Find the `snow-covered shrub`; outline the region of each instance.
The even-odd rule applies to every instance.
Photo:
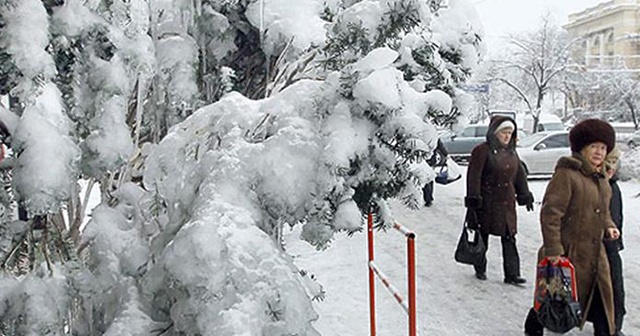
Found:
[[[64,113],[59,92],[54,84],[48,83],[43,88],[33,104],[26,108],[15,131],[12,147],[18,154],[17,165],[14,171],[14,185],[21,201],[30,215],[41,215],[57,212],[65,201],[70,197],[72,187],[78,173],[78,162],[80,151],[70,136],[71,128],[69,120]]]
[[[318,318],[310,302],[322,290],[294,265],[281,243],[284,226],[302,225],[302,237],[320,250],[328,246],[336,232],[361,230],[364,213],[375,210],[380,225],[387,228],[393,218],[385,199],[399,196],[409,207],[418,207],[421,186],[434,176],[424,162],[437,143],[434,123],[451,124],[459,116],[455,85],[465,78],[481,51],[463,2],[453,0],[436,14],[426,2],[411,0],[305,1],[292,7],[290,1],[270,0],[263,18],[257,1],[156,1],[148,6],[151,22],[145,23],[142,1],[70,1],[46,9],[52,13],[57,68],[66,76],[56,78],[62,98],[48,77],[43,86],[56,102],[43,113],[37,104],[27,104],[17,133],[20,169],[31,173],[18,178],[19,191],[32,214],[51,215],[66,197],[64,186],[75,185],[78,176],[76,143],[82,143],[82,172],[93,177],[115,173],[129,155],[131,139],[126,127],[142,111],[142,141],[161,140],[157,145],[147,145],[137,159],[147,157],[141,187],[128,183],[103,186],[104,195],[77,243],[68,237],[62,224],[57,243],[70,253],[36,265],[54,273],[52,278],[42,271],[26,273],[40,282],[52,282],[53,303],[42,307],[42,318],[17,304],[0,311],[3,317],[28,315],[26,328],[40,334],[55,319],[69,326],[67,333],[86,334],[90,331],[108,335],[148,335],[154,331],[194,335],[317,335],[312,323]],[[37,172],[27,149],[38,141],[24,136],[34,124],[47,126],[38,133],[52,132],[56,124],[57,157],[45,165],[57,174],[44,189],[37,189],[26,178]],[[192,113],[204,96],[223,98]],[[0,286],[12,290],[22,282],[2,279]],[[219,90],[213,95],[205,79],[218,79]],[[16,323],[1,328],[11,334],[21,334]],[[313,31],[297,40],[299,26]],[[64,111],[76,127],[65,127]],[[238,92],[229,91],[233,72]],[[15,293],[40,293],[35,289],[20,289]],[[49,124],[23,121],[45,119]],[[149,29],[152,41],[141,36]],[[449,29],[465,23],[464,30]],[[73,7],[83,15],[75,19]]]
[[[625,150],[619,164],[619,168],[617,173],[620,179],[623,180],[636,179],[640,178],[640,154],[638,149],[630,149]]]
[[[374,50],[359,62],[329,76],[326,81],[300,81],[268,99],[255,102],[233,92],[214,104],[199,110],[192,116],[176,126],[150,155],[143,181],[161,197],[169,219],[161,229],[153,244],[156,262],[147,275],[147,295],[155,298],[159,304],[171,302],[163,310],[176,329],[189,334],[236,335],[243,330],[249,334],[279,335],[289,333],[309,334],[312,330],[311,323],[316,317],[308,303],[302,279],[287,256],[277,245],[283,225],[304,224],[302,237],[318,248],[326,247],[335,232],[359,230],[370,202],[376,202],[379,209],[387,209],[385,198],[401,196],[409,206],[417,207],[424,175],[417,173],[412,163],[420,161],[432,151],[435,128],[425,117],[429,106],[443,106],[443,94],[416,92],[403,78],[402,73],[392,65],[398,54],[387,47]],[[204,326],[219,326],[212,331]]]

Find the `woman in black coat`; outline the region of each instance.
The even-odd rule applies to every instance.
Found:
[[[433,168],[445,166],[447,160],[448,152],[446,148],[440,139],[438,138],[436,147],[432,155],[428,161],[427,159],[427,164]],[[434,187],[434,180],[433,180],[423,186],[423,197],[424,203],[426,207],[430,207],[434,199],[433,195]]]
[[[471,228],[478,227],[482,238],[487,248],[489,234],[501,237],[503,260],[504,282],[510,284],[522,284],[527,281],[520,276],[520,260],[516,245],[517,224],[516,213],[516,200],[519,205],[526,205],[528,211],[533,211],[533,196],[529,191],[525,171],[516,152],[515,147],[517,132],[515,121],[511,118],[504,116],[496,116],[491,119],[485,142],[476,146],[472,151],[467,172],[467,193],[465,199],[465,205],[467,209],[467,223]],[[487,261],[485,256],[482,263],[474,265],[476,277],[481,280],[486,280]]]
[[[623,318],[626,313],[625,304],[625,297],[622,260],[619,253],[624,248],[622,238],[623,213],[621,192],[617,182],[618,178],[616,173],[619,165],[619,159],[622,154],[618,147],[616,147],[605,157],[605,166],[612,192],[610,204],[610,210],[612,219],[620,232],[620,237],[616,240],[605,240],[604,243],[610,267],[614,304],[614,314],[616,330],[616,336],[623,336],[622,331]]]

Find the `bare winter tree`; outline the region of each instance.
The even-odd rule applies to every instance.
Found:
[[[569,48],[574,41],[569,40],[564,31],[551,20],[550,13],[541,18],[541,24],[537,30],[520,35],[511,37],[509,51],[504,58],[490,61],[494,63],[489,74],[489,80],[503,84],[512,89],[527,107],[534,120],[533,131],[536,131],[542,105],[545,97],[551,90],[558,89],[560,75],[567,69],[569,54]]]
[[[563,74],[561,90],[567,98],[568,107],[576,112],[589,111],[600,115],[605,114],[610,118],[621,121],[632,121],[638,130],[638,99],[640,99],[640,83],[636,74],[629,71],[623,66],[616,66],[612,68],[601,68],[589,69],[582,67],[572,66]]]
[[[512,110],[521,105],[522,100],[519,96],[514,94],[514,90],[508,86],[499,81],[494,80],[497,72],[497,67],[501,64],[491,61],[481,63],[471,81],[478,83],[488,83],[494,81],[490,87],[486,92],[471,92],[474,97],[478,105],[477,111],[474,115],[470,113],[469,118],[473,121],[478,121],[487,118],[491,109],[497,109]]]
[[[616,90],[620,95],[621,99],[619,102],[627,107],[629,113],[628,114],[634,124],[635,129],[639,128],[637,113],[638,109],[638,99],[640,99],[640,82],[636,76],[624,76],[626,77],[619,81],[613,81],[613,85]]]

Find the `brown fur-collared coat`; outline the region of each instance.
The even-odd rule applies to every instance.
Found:
[[[595,291],[595,284],[597,283],[609,324],[610,332],[613,336],[615,329],[613,300],[609,266],[603,240],[607,228],[615,228],[609,210],[611,191],[609,184],[603,175],[593,169],[580,154],[575,153],[570,157],[563,157],[558,161],[553,176],[546,189],[540,213],[541,226],[543,238],[543,246],[540,257],[566,255],[575,267],[579,300],[584,316],[581,326],[585,323]]]

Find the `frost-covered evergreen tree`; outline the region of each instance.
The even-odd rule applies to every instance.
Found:
[[[5,20],[5,26],[0,36],[0,42],[6,54],[11,55],[12,62],[20,72],[21,78],[11,90],[11,94],[17,97],[24,109],[19,122],[12,135],[12,146],[18,154],[18,161],[14,170],[14,184],[20,200],[31,215],[41,215],[57,211],[70,194],[72,186],[72,176],[76,175],[79,152],[71,137],[72,128],[64,111],[60,92],[53,81],[56,71],[54,60],[46,50],[49,43],[49,34],[48,15],[42,3],[36,0],[3,3],[2,8],[2,16]]]
[[[128,98],[138,92],[133,92],[134,82],[139,81],[145,82],[149,80],[154,63],[153,50],[150,37],[146,35],[149,25],[147,5],[142,1],[133,1],[129,2],[113,1],[107,6],[102,6],[98,3],[92,5],[82,1],[70,0],[54,9],[51,17],[54,38],[52,42],[57,60],[60,84],[65,88],[67,107],[70,115],[77,125],[77,135],[83,150],[81,170],[88,177],[100,179],[116,172],[129,160],[133,150],[133,143],[128,122]],[[82,21],[74,20],[77,15],[85,17]]]
[[[56,242],[62,243],[63,239],[56,239],[57,230],[40,230],[47,225],[47,214],[58,212],[72,193],[78,171],[79,150],[72,136],[72,125],[65,112],[60,91],[54,82],[56,71],[55,62],[47,50],[49,43],[49,30],[48,13],[42,2],[35,0],[2,2],[0,10],[5,25],[0,33],[1,53],[9,56],[17,76],[13,76],[15,84],[8,90],[20,105],[16,109],[21,118],[9,130],[11,134],[11,145],[18,156],[13,171],[13,183],[20,207],[35,219],[31,222],[3,220],[0,225],[3,234],[1,251],[3,271],[2,284],[3,301],[7,302],[2,311],[2,328],[15,335],[34,335],[61,332],[60,320],[71,308],[71,296],[65,288],[65,275],[51,272],[60,266],[52,262],[51,252],[57,250]],[[8,125],[10,118],[3,116],[3,124]],[[22,275],[19,282],[13,275]]]
[[[28,0],[2,7],[0,45],[1,82],[25,104],[21,118],[41,118],[44,126],[37,136],[55,132],[56,148],[46,148],[22,120],[17,127],[15,148],[19,148],[15,185],[33,219],[27,226],[20,221],[6,225],[0,246],[5,260],[21,260],[14,251],[24,251],[29,262],[20,280],[7,275],[0,279],[1,331],[6,334],[207,335],[317,335],[312,323],[317,317],[310,298],[321,297],[321,288],[297,268],[281,243],[282,228],[302,224],[302,238],[319,249],[327,247],[336,232],[361,231],[363,214],[373,210],[381,227],[388,227],[393,219],[385,199],[399,197],[410,207],[417,207],[421,186],[434,176],[424,161],[436,146],[435,124],[452,125],[464,109],[454,86],[468,76],[481,53],[475,18],[466,1],[452,0],[442,9],[438,1],[396,0],[329,1],[312,0],[216,1],[65,1],[45,6],[36,0]],[[105,195],[83,230],[68,226],[57,210],[74,192],[80,173],[87,177],[117,176],[120,181],[102,188]],[[39,19],[33,30],[39,38],[22,47],[15,32]],[[58,155],[54,158],[30,154],[25,150],[38,144]],[[126,182],[133,168],[143,171],[141,184]],[[38,163],[51,169],[51,179],[40,181]],[[24,47],[38,51],[40,59],[23,59]],[[39,92],[34,100],[22,92]],[[132,162],[125,159],[132,152],[137,154]],[[24,13],[23,21],[9,19]]]
[[[296,275],[294,266],[278,244],[283,226],[303,225],[302,237],[321,250],[328,245],[336,231],[354,232],[361,229],[363,215],[372,205],[382,226],[389,225],[391,216],[385,198],[400,197],[410,206],[417,206],[421,187],[434,174],[422,161],[436,145],[432,114],[449,115],[453,108],[453,87],[470,72],[478,56],[478,37],[471,28],[450,29],[465,18],[463,5],[455,3],[435,17],[424,4],[413,2],[419,15],[415,25],[393,31],[397,38],[384,39],[375,34],[363,37],[372,45],[381,40],[388,41],[362,51],[354,48],[353,57],[342,59],[326,72],[323,80],[297,80],[265,100],[255,101],[236,93],[227,94],[218,102],[199,110],[173,130],[150,154],[143,184],[151,190],[161,216],[159,234],[152,239],[151,253],[155,256],[145,277],[147,294],[156,299],[155,308],[163,307],[160,319],[171,322],[174,330],[186,333],[232,335],[244,332],[251,334],[311,334],[315,315],[305,299],[303,281]],[[394,16],[393,2],[361,1],[335,15],[337,28],[328,34],[340,33],[339,19],[353,12],[353,19],[367,20],[374,31],[387,24],[386,18]],[[424,39],[432,42],[434,63],[441,65],[438,69],[422,67],[414,58],[411,47],[421,48]],[[434,84],[407,82],[405,70],[411,68],[428,78],[440,78]],[[437,39],[429,40],[432,20],[439,22]],[[332,54],[326,51],[318,57],[318,66]],[[196,274],[188,271],[194,266],[201,270]],[[456,55],[445,60],[439,51],[446,55]],[[250,321],[242,326],[238,321]],[[398,1],[396,6],[408,5]]]

